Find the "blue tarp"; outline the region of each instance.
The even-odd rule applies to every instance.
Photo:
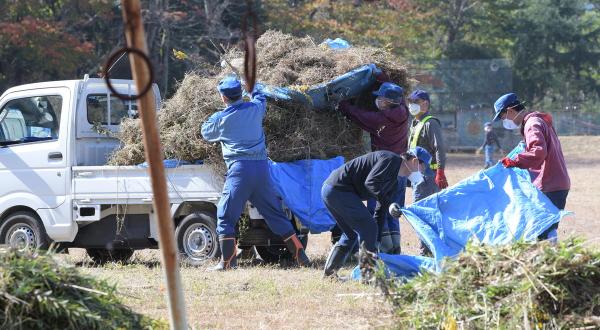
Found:
[[[303,160],[286,163],[279,163],[270,161],[271,176],[277,189],[282,197],[286,205],[303,224],[310,229],[311,233],[319,233],[331,230],[335,222],[324,205],[321,198],[321,187],[331,172],[344,164],[344,157],[337,157],[329,160]]]
[[[456,257],[465,247],[469,239],[491,245],[507,244],[518,240],[533,241],[553,224],[559,222],[568,212],[557,209],[548,198],[531,183],[529,171],[516,168],[505,169],[501,163],[466,179],[454,186],[413,204],[403,210],[404,216],[433,253],[433,258],[402,255],[379,255],[391,272],[399,276],[413,276],[420,268],[441,271],[441,262],[444,257]],[[518,148],[509,155],[513,155],[521,149]]]
[[[180,166],[188,165],[192,164],[192,163],[191,163],[187,161],[176,159],[166,159],[162,161],[165,168],[176,168]],[[143,162],[143,163],[137,165],[138,167],[143,168],[148,168],[148,164],[147,162]],[[197,165],[203,164],[203,160],[196,160],[193,164]]]
[[[331,40],[333,39],[326,39],[322,44],[332,49],[339,50],[341,50],[351,48],[351,44],[347,41],[343,39],[338,37],[338,38]]]
[[[330,95],[335,94],[343,98],[351,98],[358,97],[360,94],[373,87],[377,75],[382,72],[375,64],[367,64],[346,73],[328,82],[309,87],[305,92],[300,92],[296,90],[283,87],[278,87],[263,85],[260,90],[270,99],[277,101],[292,102],[301,104],[313,110],[325,110],[331,108]]]

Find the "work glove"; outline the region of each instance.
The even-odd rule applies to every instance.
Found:
[[[439,168],[441,169],[437,169],[435,178],[435,182],[437,186],[441,189],[444,189],[448,187],[448,183],[443,169]]]
[[[251,91],[252,96],[253,94],[258,92],[262,93],[264,91],[265,87],[265,85],[261,83],[256,82],[254,86],[254,88],[252,92]]]
[[[517,162],[507,157],[506,157],[502,159],[501,159],[500,163],[501,162],[505,168],[517,167]]]
[[[395,218],[399,218],[401,217],[403,213],[402,214],[401,206],[397,203],[392,203],[389,208],[389,212],[391,216]]]

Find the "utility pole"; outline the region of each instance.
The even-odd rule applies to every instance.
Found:
[[[170,204],[163,162],[163,154],[158,132],[156,114],[156,103],[151,88],[149,92],[139,96],[137,101],[142,127],[146,159],[149,165],[149,171],[153,192],[154,211],[157,216],[159,236],[159,245],[162,255],[162,265],[164,269],[167,287],[167,293],[171,329],[178,330],[187,330],[186,312],[181,282],[178,258],[178,251],[175,240],[173,220],[170,213]],[[147,56],[148,53],[141,12],[141,5],[139,0],[121,0],[127,43],[128,47],[140,51]],[[143,91],[148,84],[152,84],[150,61],[147,61],[141,56],[130,53],[129,57],[134,81],[138,92]]]

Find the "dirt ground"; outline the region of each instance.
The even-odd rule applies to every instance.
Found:
[[[306,269],[282,269],[277,266],[258,266],[246,263],[239,270],[223,273],[208,272],[205,268],[182,268],[182,275],[189,322],[194,329],[215,328],[251,328],[255,329],[272,328],[282,329],[301,328],[387,328],[395,326],[391,310],[374,289],[355,283],[340,283],[321,279],[322,268],[330,245],[328,234],[310,235],[307,253],[315,262],[315,267]],[[600,177],[600,137],[563,137],[562,142],[572,183],[572,188],[567,201],[567,209],[575,214],[564,219],[559,228],[560,238],[575,235],[588,239],[590,245],[600,246],[600,189],[596,180]],[[90,267],[82,250],[75,250],[67,257],[73,262],[80,263],[82,271],[107,279],[116,284],[125,302],[135,310],[157,318],[168,318],[168,313],[164,299],[165,289],[163,284],[158,251],[137,251],[133,261],[126,265],[112,264],[101,267]],[[450,184],[456,183],[481,169],[484,157],[471,154],[451,154],[448,159],[447,174]],[[409,224],[403,220],[401,224],[403,253],[416,254],[417,239]],[[408,189],[407,201],[413,200]],[[343,270],[349,272],[349,267]]]

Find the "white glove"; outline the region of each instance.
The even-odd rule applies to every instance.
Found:
[[[397,203],[392,203],[389,208],[389,212],[392,217],[397,218],[401,217],[403,213],[402,213],[400,205]]]

